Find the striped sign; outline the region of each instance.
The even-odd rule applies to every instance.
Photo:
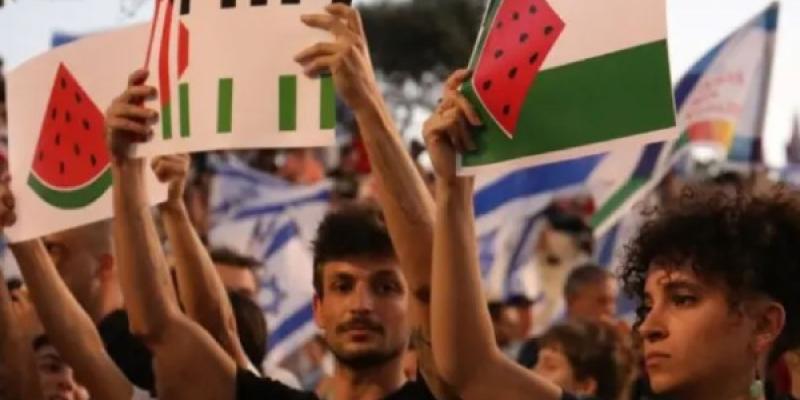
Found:
[[[174,153],[243,148],[328,146],[334,143],[333,131],[336,125],[336,99],[334,85],[330,75],[311,80],[304,75],[301,66],[293,60],[295,54],[318,42],[333,40],[328,33],[305,26],[300,19],[300,15],[321,12],[332,0],[225,0],[206,2],[186,0],[157,0],[147,54],[147,64],[160,93],[158,108],[162,112],[154,141],[137,148],[137,155],[150,156]]]

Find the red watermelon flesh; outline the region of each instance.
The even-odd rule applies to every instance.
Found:
[[[82,207],[92,202],[105,192],[110,184],[110,155],[106,144],[104,116],[67,68],[61,63],[57,71],[44,117],[38,143],[34,155],[32,171],[28,184],[48,203],[61,208],[73,208]]]
[[[514,137],[524,102],[547,55],[564,29],[565,25],[546,0],[505,0],[499,5],[491,24],[485,27],[489,31],[472,79],[478,97],[492,117],[509,137]]]

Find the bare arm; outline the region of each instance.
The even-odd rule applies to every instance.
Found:
[[[460,80],[466,79],[467,74],[462,71],[455,74],[458,78],[449,82],[442,105],[425,125],[425,136],[437,176],[437,207],[433,249],[432,330],[434,357],[446,381],[456,387],[460,395],[467,400],[499,399],[514,400],[533,399],[558,400],[562,394],[559,388],[504,356],[496,345],[491,321],[482,292],[474,223],[471,178],[457,178],[455,168],[455,152],[469,146],[470,140],[464,119],[473,110],[456,91]]]
[[[174,253],[180,299],[189,317],[203,327],[236,362],[239,367],[244,368],[250,364],[238,337],[235,317],[224,286],[206,249],[192,224],[182,198],[189,167],[189,156],[163,156],[154,160],[152,166],[159,179],[170,183],[168,200],[158,208]]]
[[[130,400],[134,388],[106,352],[102,341],[91,319],[74,298],[59,276],[43,244],[38,239],[14,244],[10,246],[19,264],[37,312],[50,340],[63,358],[73,369],[80,382],[85,385],[94,397],[108,399]]]
[[[138,71],[131,75],[128,88],[124,94],[116,99],[106,114],[112,151],[114,155],[112,166],[114,182],[113,189],[113,207],[114,211],[113,236],[122,288],[130,318],[131,330],[141,337],[154,354],[154,368],[160,397],[170,399],[234,399],[236,365],[203,329],[181,313],[175,300],[166,263],[147,201],[144,177],[144,162],[140,159],[133,160],[127,157],[130,143],[146,141],[152,134],[148,124],[141,121],[155,121],[155,111],[139,106],[141,100],[155,94],[157,89],[142,85],[147,77],[147,71]],[[186,384],[190,382],[203,384]]]
[[[5,374],[3,377],[8,396],[12,400],[43,400],[32,346],[35,333],[26,326],[23,313],[33,314],[33,310],[22,310],[23,304],[14,301],[8,288],[2,268],[0,268],[0,360],[2,360]],[[12,225],[16,221],[15,206],[15,200],[9,189],[7,174],[0,182],[0,223],[3,227]],[[31,306],[26,303],[25,308]]]
[[[380,182],[379,198],[396,253],[413,295],[411,307],[413,330],[412,334],[419,356],[419,368],[430,387],[438,399],[456,398],[438,376],[430,348],[430,311],[429,307],[433,232],[434,206],[433,199],[405,147],[385,104],[375,79],[375,74],[370,61],[366,39],[360,17],[356,10],[342,5],[335,5],[328,8],[329,16],[316,16],[305,21],[309,25],[331,31],[337,35],[336,43],[318,45],[300,54],[297,59],[308,67],[312,74],[324,69],[331,70],[339,94],[353,110],[375,174]],[[326,48],[331,48],[336,55],[327,58]]]

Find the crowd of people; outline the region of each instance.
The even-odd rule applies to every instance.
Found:
[[[313,245],[313,265],[292,267],[313,269],[313,314],[320,336],[308,347],[334,356],[330,376],[300,376],[284,369],[261,369],[267,349],[267,322],[256,301],[258,261],[226,249],[207,247],[198,199],[189,155],[162,156],[150,162],[130,157],[130,146],[149,140],[159,113],[143,104],[158,91],[148,84],[148,71],[133,71],[125,89],[106,110],[106,121],[113,176],[113,219],[9,246],[25,280],[0,285],[0,399],[215,399],[442,400],[521,399],[683,399],[687,400],[790,399],[800,397],[800,259],[795,252],[800,241],[800,198],[779,188],[756,192],[710,183],[693,186],[652,213],[627,247],[617,275],[591,263],[571,268],[562,288],[565,316],[532,338],[531,308],[536,299],[517,298],[488,302],[482,287],[473,211],[473,179],[457,175],[457,154],[475,147],[469,126],[481,125],[481,118],[457,89],[470,71],[456,71],[446,81],[440,103],[424,127],[425,144],[433,165],[433,178],[428,180],[405,147],[380,94],[358,11],[342,4],[332,4],[322,13],[303,17],[305,24],[331,32],[336,41],[314,45],[295,58],[311,77],[330,71],[340,98],[351,109],[371,170],[370,187],[376,201],[337,201],[318,228]],[[148,167],[169,187],[168,200],[152,212],[144,179]],[[14,225],[16,202],[7,173],[0,184],[0,224]],[[637,317],[631,327],[616,312],[620,286],[638,302]],[[298,182],[325,174],[319,168],[283,168]],[[570,236],[578,248],[591,246],[583,235]],[[343,183],[342,193],[353,193],[352,186]]]

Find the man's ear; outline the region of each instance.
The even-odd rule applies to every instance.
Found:
[[[314,294],[313,301],[313,314],[314,320],[317,326],[320,330],[324,330],[324,318],[322,315],[321,306],[322,299],[318,294]]]

